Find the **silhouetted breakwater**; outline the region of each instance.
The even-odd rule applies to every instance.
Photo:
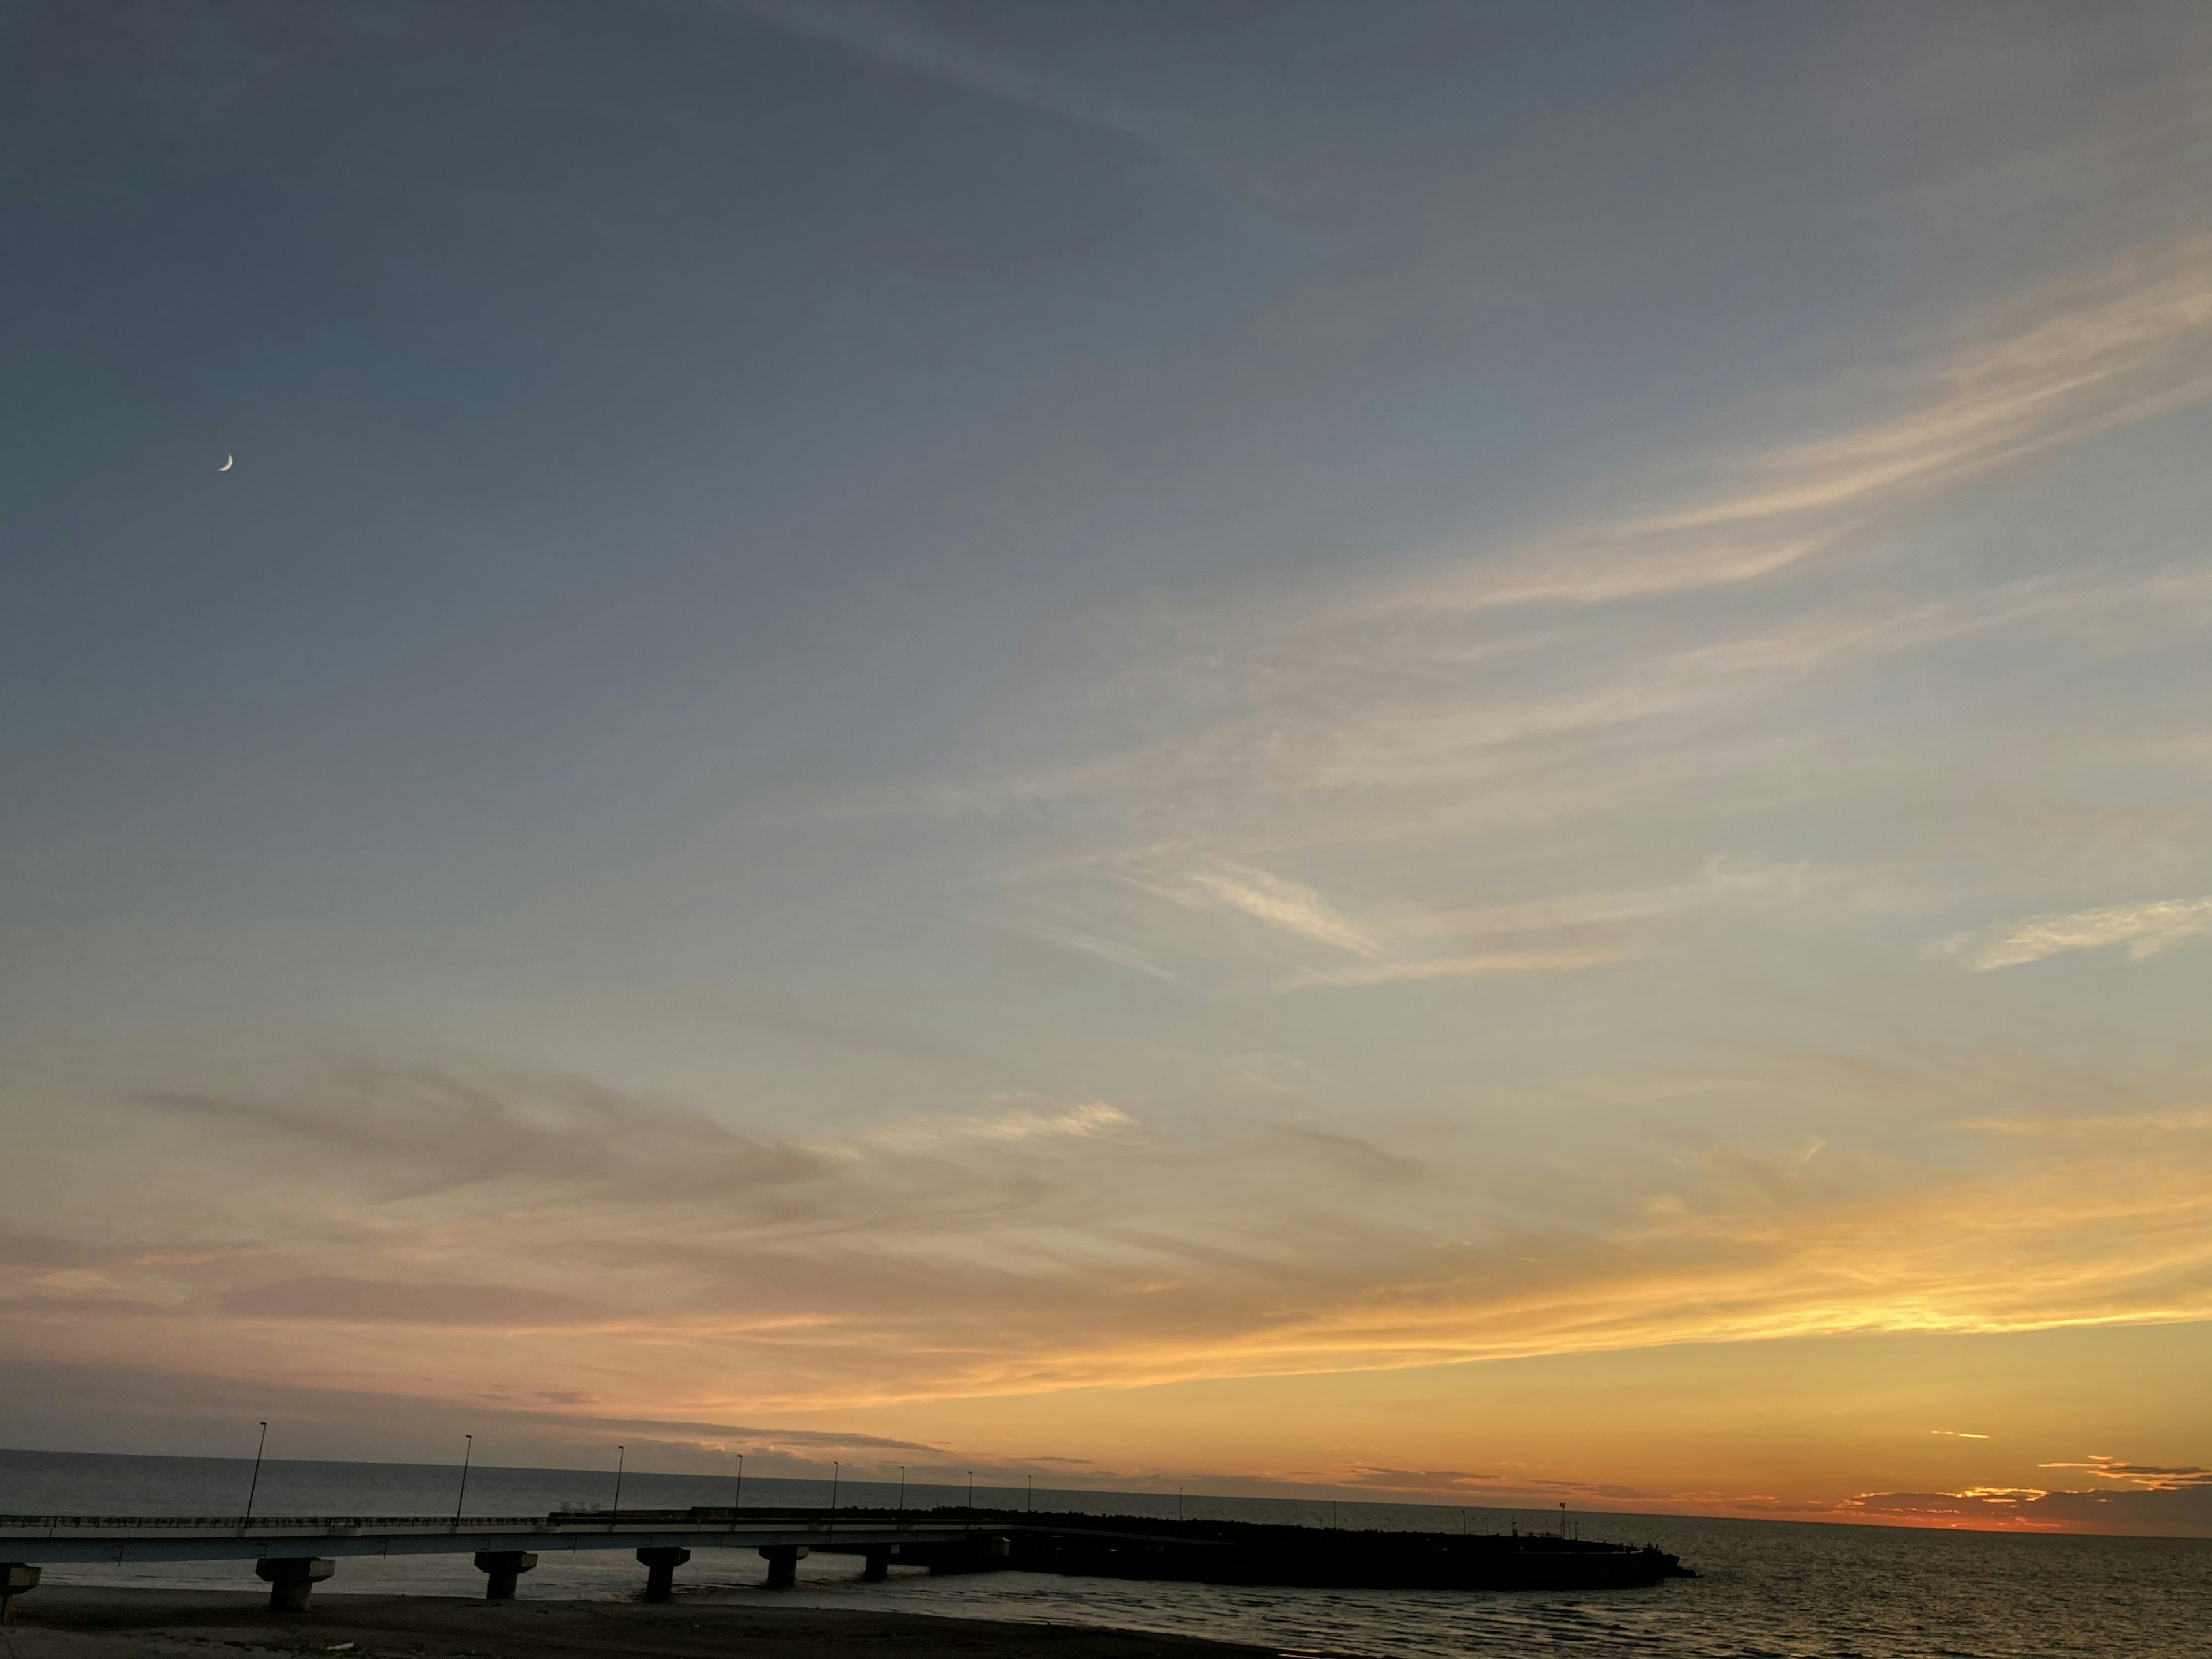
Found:
[[[1220,1521],[1183,1522],[1170,1538],[1158,1536],[1158,1522],[1143,1523],[1146,1536],[1120,1535],[1084,1516],[1051,1517],[1055,1531],[1014,1534],[1008,1565],[1085,1576],[1196,1581],[1259,1586],[1492,1590],[1562,1590],[1645,1585],[1686,1574],[1676,1557],[1650,1548],[1560,1538],[1344,1530]]]

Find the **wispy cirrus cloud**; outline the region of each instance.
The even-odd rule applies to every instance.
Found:
[[[1923,954],[1933,959],[1958,961],[1974,972],[1984,972],[2024,965],[2066,953],[2123,946],[2128,961],[2141,961],[2179,944],[2212,933],[2212,897],[2192,899],[2168,899],[2032,916],[1990,928],[1947,936],[1923,945]]]
[[[1079,1139],[1136,1129],[1136,1119],[1106,1101],[1092,1101],[1005,1106],[1002,1109],[985,1113],[943,1115],[896,1120],[855,1136],[823,1144],[823,1151],[833,1156],[853,1158],[862,1146],[910,1151],[965,1144],[1030,1143],[1056,1139]]]
[[[1916,527],[2027,461],[2212,396],[2212,239],[2184,236],[1929,324],[1816,400],[1859,408],[1861,419],[1676,456],[1602,492],[1620,507],[1479,543],[1361,559],[1387,574],[1257,593],[1220,592],[1132,620],[1121,673],[1082,690],[1086,753],[923,793],[929,811],[957,818],[1015,811],[1050,822],[1058,852],[1004,884],[1006,927],[1202,995],[1575,975],[1656,957],[1705,917],[1845,900],[1847,870],[1753,896],[1674,897],[1654,848],[1698,866],[1803,864],[1694,837],[1738,818],[1692,810],[1706,787],[1786,817],[1825,786],[1783,738],[1772,711],[1784,704],[1844,720],[1840,685],[1911,674],[1944,683],[1945,664],[2039,640],[2106,654],[2141,640],[2175,640],[2212,605],[2212,578],[2176,552],[2155,564],[1980,568],[1905,557]],[[1990,968],[2091,945],[2082,929],[2132,927],[2120,944],[2139,957],[2198,929],[2187,900],[2134,915],[2039,916],[1990,937],[1936,945]],[[1855,764],[1879,773],[1887,733],[1838,733]],[[1524,936],[1468,919],[1518,908],[1553,912]],[[1771,750],[1783,768],[1760,777],[1749,757]]]
[[[1893,372],[1898,411],[1850,428],[1715,458],[1703,488],[1581,529],[1561,531],[1503,557],[1474,550],[1442,568],[1352,597],[1322,613],[1335,620],[1407,611],[1431,615],[1552,604],[1599,605],[1754,582],[1829,550],[1876,520],[2025,458],[2212,396],[2212,238],[2187,238],[2134,250],[2104,267],[2011,298],[1952,325],[1984,339]]]
[[[1166,979],[1158,960],[1188,955],[1195,943],[1188,923],[1203,917],[1217,950],[1241,950],[1239,927],[1265,923],[1266,951],[1278,969],[1267,983],[1286,991],[1491,975],[1568,973],[1646,956],[1669,928],[1698,912],[1730,905],[1787,904],[1823,879],[1802,863],[1781,867],[1712,857],[1695,875],[1673,882],[1468,906],[1379,904],[1370,896],[1358,914],[1312,885],[1249,864],[1183,864],[1176,855],[1155,850],[1113,866],[1116,885],[1167,902],[1149,911],[1111,911],[1116,938],[1101,938],[1110,923],[1102,915],[1079,932],[1051,921],[1031,921],[1024,930],[1033,936]]]
[[[1183,878],[1184,890],[1193,889],[1219,904],[1297,935],[1363,956],[1380,956],[1384,948],[1352,920],[1340,913],[1310,886],[1251,866],[1230,866],[1223,869],[1191,871]]]
[[[1579,946],[1534,945],[1422,960],[1388,962],[1340,970],[1310,973],[1290,981],[1285,988],[1375,986],[1498,975],[1547,975],[1575,972],[1630,960],[1636,953],[1625,945]]]
[[[2111,1144],[2124,1141],[2142,1144],[2174,1135],[2212,1130],[2212,1108],[2179,1108],[2172,1109],[2110,1110],[2084,1115],[1984,1115],[1956,1120],[1957,1127],[2008,1134],[2085,1138]]]

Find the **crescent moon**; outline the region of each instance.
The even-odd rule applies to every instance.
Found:
[[[227,454],[225,462],[216,470],[220,471],[227,471],[232,469],[234,459],[234,456]]]

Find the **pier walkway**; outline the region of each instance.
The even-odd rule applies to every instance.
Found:
[[[814,1550],[863,1556],[871,1577],[882,1577],[891,1559],[909,1559],[945,1570],[969,1557],[979,1568],[1007,1553],[1003,1536],[981,1519],[947,1520],[905,1515],[830,1515],[820,1510],[704,1510],[583,1513],[529,1516],[392,1516],[176,1517],[0,1515],[0,1617],[7,1599],[34,1585],[42,1565],[234,1560],[254,1560],[259,1575],[272,1584],[272,1607],[303,1607],[313,1583],[333,1576],[337,1562],[349,1558],[469,1553],[488,1577],[488,1596],[507,1600],[515,1595],[514,1579],[549,1553],[631,1549],[647,1571],[647,1599],[666,1600],[675,1571],[697,1549],[751,1550],[767,1559],[771,1589],[794,1583],[796,1561]]]

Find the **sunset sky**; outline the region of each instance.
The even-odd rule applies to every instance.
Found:
[[[2212,1535],[2212,14],[2199,2],[1733,0],[512,0],[16,1],[0,13],[0,1443],[199,1454],[334,1457],[588,1464],[617,1440],[664,1470],[966,1470],[1013,1482]]]

